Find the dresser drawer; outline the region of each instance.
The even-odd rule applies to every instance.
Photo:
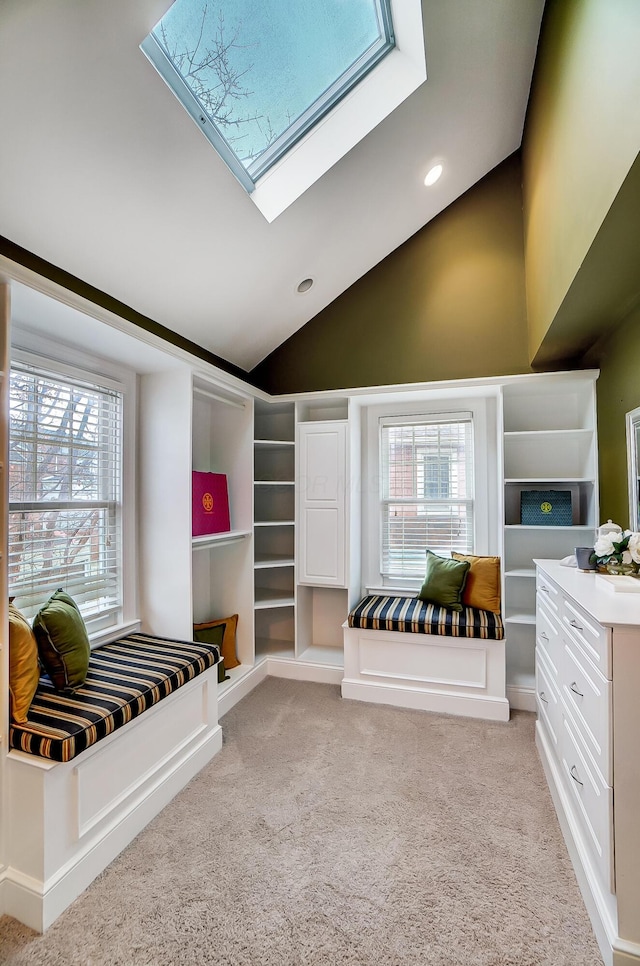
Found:
[[[562,603],[562,626],[578,644],[587,656],[606,678],[611,679],[612,673],[610,635],[607,629],[598,624],[593,618],[586,614],[579,605],[572,600],[564,597]]]
[[[537,598],[536,621],[536,645],[543,651],[551,672],[557,683],[562,654],[561,625],[551,610],[547,606],[545,600],[538,594]]]
[[[567,715],[563,714],[560,740],[562,768],[568,793],[579,828],[603,882],[611,892],[615,891],[613,859],[613,790],[604,781],[598,770],[591,765],[576,735],[572,721]]]
[[[536,590],[537,596],[547,604],[551,611],[560,617],[560,613],[562,598],[562,593],[556,584],[543,573],[538,570],[536,576]]]
[[[536,651],[535,680],[537,713],[539,721],[543,723],[548,740],[555,753],[559,757],[558,747],[562,717],[559,694],[555,686],[552,682],[552,675],[542,652],[537,646]]]
[[[560,678],[562,699],[568,708],[577,730],[607,784],[612,784],[611,719],[612,683],[603,676],[588,660],[573,639],[568,634],[563,636],[563,649]]]

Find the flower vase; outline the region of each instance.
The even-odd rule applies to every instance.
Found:
[[[599,573],[606,574],[613,576],[628,576],[640,578],[640,572],[639,572],[636,564],[625,564],[615,561],[611,561],[606,564],[599,564],[597,568]]]

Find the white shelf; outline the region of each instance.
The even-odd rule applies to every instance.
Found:
[[[505,571],[505,577],[525,578],[530,579],[535,579],[536,573],[535,568],[516,568]]]
[[[240,679],[248,674],[252,669],[252,665],[248,664],[241,664],[236,667],[229,669],[225,668],[225,674],[228,675],[229,679],[219,683],[218,686],[218,697],[237,683]]]
[[[295,480],[286,480],[282,481],[278,480],[255,480],[254,483],[255,486],[295,486]]]
[[[295,520],[278,520],[276,521],[255,521],[254,524],[255,527],[268,527],[291,526],[295,526]]]
[[[591,524],[564,526],[551,526],[533,525],[511,524],[505,524],[504,530],[515,531],[532,531],[536,532],[541,531],[561,531],[569,533],[573,531],[595,531],[595,525]]]
[[[298,656],[297,660],[303,662],[339,668],[344,668],[344,654],[342,649],[338,647],[325,645],[311,645],[303,652]]]
[[[256,555],[254,566],[255,569],[266,569],[279,568],[293,566],[295,562],[293,557],[285,554],[280,555],[272,554],[267,555]]]
[[[192,546],[194,550],[207,549],[237,542],[251,536],[251,530],[233,530],[225,532],[213,534],[208,534],[192,537]]]
[[[270,657],[295,660],[294,649],[294,643],[291,641],[260,637],[255,640],[256,656],[256,661]]]
[[[505,439],[516,438],[521,437],[528,438],[535,437],[533,438],[550,437],[555,438],[565,436],[573,438],[580,435],[593,435],[593,429],[589,428],[563,428],[561,429],[547,429],[525,430],[506,431],[504,434]]]
[[[523,625],[535,625],[536,621],[536,617],[535,613],[522,613],[512,613],[505,616],[505,623],[509,623]]]
[[[294,446],[295,444],[293,440],[282,440],[260,439],[253,440],[256,447],[281,448],[289,448]]]
[[[260,588],[256,588],[255,595],[255,602],[254,606],[256,610],[294,606],[294,598],[291,592]]]
[[[507,687],[510,688],[535,691],[535,673],[526,671],[513,671],[510,675],[510,679]]]
[[[539,486],[550,486],[551,484],[558,485],[564,483],[568,484],[575,483],[593,483],[593,477],[589,476],[559,476],[555,477],[549,476],[520,476],[507,478],[504,482],[511,486],[528,486],[533,483]]]

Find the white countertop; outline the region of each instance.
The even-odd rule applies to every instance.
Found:
[[[607,587],[605,582],[598,579],[596,572],[584,572],[571,567],[561,566],[558,560],[535,559],[534,563],[603,626],[640,626],[640,593],[617,593]],[[640,589],[640,578],[638,584]]]

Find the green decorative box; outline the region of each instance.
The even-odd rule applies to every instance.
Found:
[[[573,522],[572,505],[572,495],[570,490],[522,490],[520,508],[521,524],[532,526],[571,526]]]

